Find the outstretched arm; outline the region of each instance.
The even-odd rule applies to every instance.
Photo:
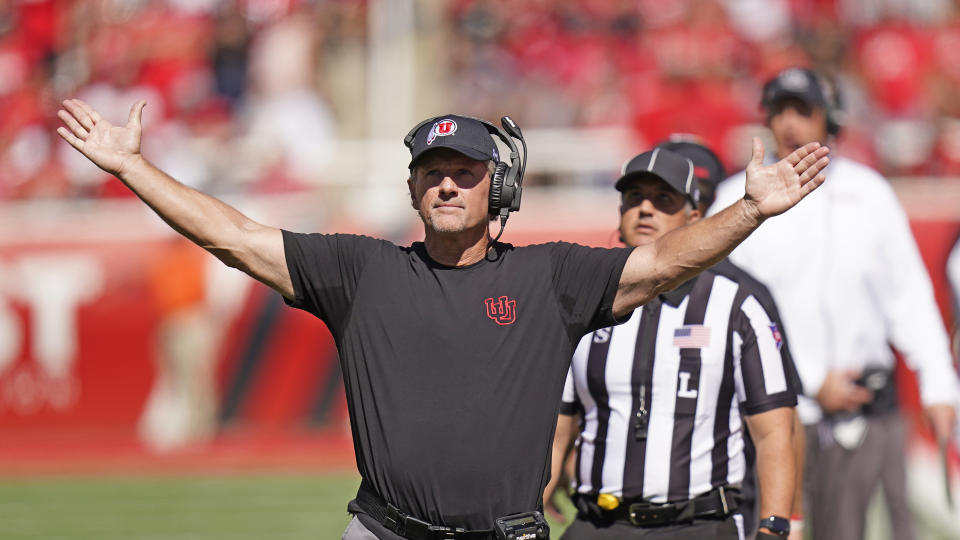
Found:
[[[629,257],[622,273],[618,291],[614,304],[614,314],[618,317],[624,316],[661,293],[675,288],[725,257],[767,218],[780,214],[789,209],[824,182],[825,178],[820,172],[827,166],[829,149],[817,143],[809,143],[773,165],[763,166],[763,145],[756,137],[753,142],[753,155],[746,171],[746,192],[744,198],[714,216],[674,230],[652,243],[635,248]]]
[[[142,100],[132,105],[126,126],[115,126],[105,120],[89,105],[79,100],[65,100],[58,116],[66,126],[56,129],[60,136],[100,168],[117,177],[176,231],[214,255],[226,264],[241,270],[289,298],[295,294],[286,264],[281,230],[256,223],[221,201],[178,182],[148,162],[140,153],[142,111],[147,102]]]

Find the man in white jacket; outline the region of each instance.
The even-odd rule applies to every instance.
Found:
[[[925,413],[938,439],[948,441],[954,428],[958,385],[943,324],[934,301],[933,292],[903,210],[888,182],[871,168],[841,157],[831,164],[830,182],[795,212],[772,219],[731,254],[731,259],[770,287],[791,338],[795,361],[808,399],[801,399],[797,409],[807,429],[807,517],[815,538],[863,538],[866,508],[878,486],[882,486],[890,511],[892,536],[900,540],[914,538],[905,490],[904,423],[897,409],[894,382],[895,348],[917,374]],[[825,143],[839,131],[833,100],[823,80],[809,70],[792,67],[765,84],[762,105],[780,157],[813,140]],[[743,172],[720,184],[713,210],[723,210],[743,188]]]
[[[946,272],[951,291],[952,305],[953,309],[952,346],[953,354],[956,359],[960,354],[960,239],[959,237],[948,258]],[[955,444],[960,445],[960,432],[954,432]],[[958,406],[960,406],[960,392],[958,392],[957,399]]]

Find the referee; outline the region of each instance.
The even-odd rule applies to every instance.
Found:
[[[674,133],[666,140],[659,143],[655,146],[676,152],[692,161],[700,192],[697,208],[702,216],[706,216],[709,208],[715,203],[717,187],[727,176],[720,158],[696,135],[680,133]],[[755,466],[756,452],[748,430],[745,438],[746,474],[742,487],[743,501],[738,510],[744,520],[746,538],[752,538],[757,528],[757,491]],[[794,413],[794,451],[797,458],[797,475],[795,483],[795,492],[791,517],[791,538],[802,538],[803,522],[803,471],[805,451],[805,432],[797,414]],[[802,384],[791,355],[787,354],[783,356],[789,360],[787,368],[791,374],[794,389],[799,397],[802,393]],[[762,293],[758,297],[771,299],[770,310],[777,311],[776,306],[772,304],[772,294],[764,284]]]
[[[545,494],[549,500],[559,481],[561,468],[573,440],[580,436],[575,468],[577,518],[562,537],[568,539],[659,538],[743,538],[745,526],[737,510],[746,469],[744,423],[748,425],[757,449],[757,464],[762,496],[758,537],[788,535],[795,476],[792,436],[796,397],[789,356],[776,308],[764,287],[725,260],[695,278],[649,302],[621,326],[599,330],[584,337],[575,352],[565,389],[554,442],[553,478]],[[621,192],[620,238],[629,246],[647,245],[670,231],[700,219],[699,190],[692,178],[694,166],[689,159],[661,147],[630,159],[615,187]]]

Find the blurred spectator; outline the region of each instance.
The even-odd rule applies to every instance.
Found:
[[[960,7],[960,1],[954,0],[954,9],[933,32],[933,60],[928,80],[938,133],[938,138],[935,150],[935,161],[941,168],[934,173],[946,175],[960,175]]]
[[[212,63],[215,77],[215,83],[218,94],[235,103],[243,97],[246,85],[247,69],[251,36],[247,22],[235,5],[230,5],[217,16],[213,39]]]
[[[217,352],[218,331],[218,319],[206,303],[205,252],[182,238],[174,237],[157,253],[148,274],[151,298],[161,320],[155,340],[157,364],[155,381],[140,419],[140,431],[143,438],[156,450],[170,450],[192,443],[204,441],[215,432],[216,424],[216,396],[213,376]]]
[[[244,107],[244,113],[249,139],[244,146],[262,155],[267,166],[279,172],[280,176],[266,180],[278,184],[277,177],[297,182],[318,183],[322,181],[324,168],[333,155],[334,127],[332,113],[315,88],[318,46],[322,38],[318,28],[306,14],[299,13],[282,19],[262,31],[253,44],[250,61],[250,93]]]

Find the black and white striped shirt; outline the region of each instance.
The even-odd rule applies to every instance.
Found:
[[[580,493],[608,493],[627,499],[640,498],[657,503],[688,500],[721,485],[740,485],[745,473],[743,414],[750,415],[785,406],[794,406],[799,385],[774,303],[764,286],[725,260],[687,283],[635,311],[631,319],[619,326],[599,330],[585,336],[574,353],[561,408],[561,414],[583,414],[576,467],[576,490]],[[649,418],[646,439],[636,437],[635,420],[642,401]]]

